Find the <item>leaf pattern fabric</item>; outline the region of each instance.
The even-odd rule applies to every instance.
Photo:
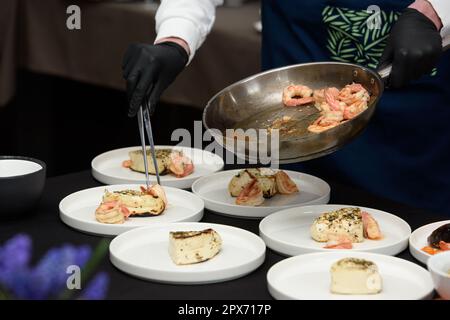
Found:
[[[386,45],[386,41],[392,26],[398,18],[401,13],[394,11],[380,11],[355,10],[330,6],[326,6],[322,12],[323,21],[327,26],[328,39],[326,45],[332,59],[337,61],[355,63],[375,69]],[[376,18],[378,22],[377,27],[372,27]]]

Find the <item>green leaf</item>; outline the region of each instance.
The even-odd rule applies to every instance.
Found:
[[[350,24],[351,23],[341,9],[337,8],[336,9],[337,11],[344,21],[348,24]]]
[[[335,60],[343,62],[349,62],[349,61],[340,57],[336,55],[334,55],[330,57],[334,60]]]
[[[341,39],[338,44],[337,49],[338,50],[336,50],[338,54],[340,54],[343,52],[341,51],[343,44],[344,46],[344,39]]]
[[[344,49],[339,52],[344,53],[346,53],[358,51],[357,50],[355,47],[351,47],[353,48]]]
[[[379,60],[379,57],[370,57],[370,59],[373,63],[378,64]]]
[[[367,28],[364,35],[364,38],[363,43],[365,47],[368,43],[370,33],[370,29]]]
[[[386,35],[382,37],[377,39],[378,40],[373,41],[363,49],[367,50],[366,51],[374,47],[380,43],[384,41],[388,38],[388,35]]]
[[[387,33],[388,29],[390,26],[389,24],[385,22],[382,29],[381,34],[384,35]]]
[[[374,28],[372,32],[372,39],[377,39],[379,35],[380,31],[380,28]]]
[[[323,9],[322,14],[322,16],[326,16],[329,11],[330,11],[332,7],[328,6],[327,6]]]
[[[330,16],[324,19],[324,22],[328,23],[329,22],[333,21],[339,17],[339,14],[331,16]]]
[[[336,38],[333,33],[332,30],[328,29],[329,38],[329,42],[332,43],[335,47],[336,45]]]
[[[335,56],[337,56],[337,54],[335,50],[332,46],[328,45],[326,46],[331,53]]]
[[[366,11],[358,11],[357,10],[356,15],[366,17],[366,18],[371,14]]]
[[[366,17],[362,16],[359,16],[355,15],[351,17],[350,16],[350,20],[354,22],[366,20]]]
[[[335,20],[331,22],[331,25],[339,27],[341,26],[345,26],[346,24],[346,23],[342,21],[337,21]]]

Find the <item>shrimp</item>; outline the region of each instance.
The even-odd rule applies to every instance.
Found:
[[[122,167],[126,168],[130,168],[132,164],[132,161],[130,160],[126,160],[122,162]]]
[[[343,102],[347,105],[351,105],[357,102],[363,101],[368,102],[370,98],[370,96],[368,92],[361,84],[353,83],[351,84],[346,86],[340,91],[338,96],[337,99]]]
[[[172,152],[170,155],[171,163],[170,161],[169,169],[175,176],[179,178],[184,177],[192,173],[194,169],[194,166],[191,159],[187,157],[180,152]]]
[[[255,178],[246,185],[242,190],[238,196],[236,200],[236,204],[241,205],[253,206],[257,206],[263,203],[264,201],[263,192],[259,183],[257,179]]]
[[[368,108],[368,103],[370,99],[370,94],[360,83],[351,83],[340,90],[335,87],[331,87],[313,90],[306,86],[302,85],[291,85],[285,88],[283,92],[283,103],[287,106],[297,106],[314,102],[314,106],[321,112],[321,116],[317,119],[308,127],[308,131],[315,133],[319,133],[337,126],[342,123],[355,117]]]
[[[278,171],[275,175],[275,177],[277,188],[280,194],[291,194],[296,192],[300,192],[297,186],[287,174],[283,171]]]
[[[291,107],[308,104],[314,102],[313,94],[313,90],[306,86],[302,85],[290,85],[283,90],[282,100],[285,106]]]
[[[351,240],[348,236],[344,235],[334,236],[334,237],[330,235],[329,240],[324,248],[329,249],[352,249],[353,245]]]
[[[334,88],[329,88],[325,90],[325,97],[326,103],[331,107],[329,108],[333,111],[340,111],[344,109],[346,105],[343,103],[337,100],[339,93],[338,89]]]
[[[361,101],[358,101],[349,106],[345,107],[343,115],[345,120],[351,119],[355,117],[368,108],[367,104],[368,103],[363,100],[359,100]]]
[[[327,130],[337,126],[344,120],[343,112],[339,111],[329,111],[331,112],[326,112],[315,121],[308,127],[308,131],[315,133],[319,133]]]
[[[315,104],[316,107],[320,110],[321,110],[321,107],[320,107],[324,102],[325,104],[325,89],[318,89],[313,91],[313,97]]]
[[[378,224],[376,220],[368,213],[363,211],[362,213],[361,211],[363,226],[364,236],[369,239],[375,240],[380,239],[382,238],[382,234]]]
[[[109,201],[104,203],[103,203],[96,209],[95,214],[96,220],[103,223],[118,224],[124,223],[126,219],[128,219],[131,213],[126,206],[119,201]]]

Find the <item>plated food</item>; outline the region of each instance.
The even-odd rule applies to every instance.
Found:
[[[314,121],[308,128],[308,132],[319,133],[335,127],[342,123],[355,117],[367,109],[370,98],[369,92],[360,83],[353,83],[346,86],[340,90],[334,87],[325,88],[314,90],[304,85],[290,85],[283,90],[282,100],[285,107],[292,107],[301,105],[312,104],[321,112],[321,116]]]
[[[450,220],[445,220],[443,221],[435,222],[421,227],[415,230],[411,235],[409,242],[409,249],[414,258],[425,264],[427,263],[430,257],[439,254],[450,251],[448,248],[449,241],[448,234],[450,224]]]
[[[383,237],[379,226],[376,220],[367,212],[355,207],[345,207],[332,211],[323,213],[318,217],[314,221],[310,228],[311,236],[315,241],[328,243],[324,248],[339,249],[353,249],[353,243],[360,243],[367,239],[374,240],[378,240]]]
[[[429,272],[424,268],[412,262],[399,258],[380,254],[361,252],[335,251],[299,255],[285,259],[277,263],[270,268],[267,275],[268,288],[271,295],[276,299],[313,300],[410,300],[429,299],[434,295],[434,287]]]
[[[449,224],[445,224],[439,227],[431,233],[427,239],[428,245],[422,248],[423,251],[431,255],[445,251],[450,251],[450,222]]]
[[[276,171],[269,169],[270,171],[256,172],[259,177],[254,179],[247,173],[253,171],[237,170],[231,170],[213,174],[197,180],[192,186],[192,192],[202,198],[205,202],[205,207],[217,213],[235,217],[250,218],[262,218],[274,212],[287,208],[318,203],[327,203],[330,195],[330,186],[324,181],[314,176],[294,171],[283,170],[281,174],[278,174],[280,184],[277,185],[276,178],[271,174]],[[238,203],[245,203],[245,206],[236,203],[237,198],[231,194],[238,195],[244,186],[247,186],[252,192],[242,194],[247,197],[241,197]],[[293,187],[294,192],[290,194],[282,194],[278,191],[282,188],[288,188]],[[254,205],[262,201],[261,205]],[[298,192],[295,192],[296,189],[302,189]],[[248,184],[253,181],[253,185]],[[266,198],[263,196],[266,192]]]
[[[330,269],[331,277],[331,292],[337,294],[361,295],[368,294],[376,294],[381,292],[382,288],[382,279],[377,266],[374,262],[365,259],[353,258],[342,258],[333,264]]]
[[[262,220],[259,226],[260,234],[268,247],[275,251],[285,255],[295,255],[315,252],[336,251],[345,249],[355,251],[373,252],[391,255],[395,255],[401,252],[407,247],[412,228],[402,219],[387,212],[371,208],[361,207],[351,207],[347,205],[311,205],[301,207],[285,209],[274,213]]]
[[[169,254],[173,262],[178,265],[194,264],[206,261],[216,256],[220,252],[222,245],[222,240],[219,234],[214,230],[208,227],[208,229],[197,231],[177,231],[175,232],[171,231],[169,235]]]
[[[168,204],[167,198],[163,188],[158,185],[154,185],[149,188],[143,187],[141,185],[140,190],[125,189],[111,192],[106,189],[101,203],[95,211],[95,217],[100,223],[119,224],[123,223],[130,217],[135,217],[156,216],[162,214]]]
[[[172,149],[156,149],[155,152],[156,159],[158,166],[158,173],[161,175],[172,174],[178,178],[181,178],[191,174],[194,170],[194,165],[188,156],[184,155],[183,151]],[[122,162],[122,166],[138,172],[145,173],[145,168],[143,152],[142,150],[135,150],[129,152],[130,159]],[[156,170],[153,161],[148,161],[148,170],[149,174],[156,175]],[[147,155],[150,160],[151,154],[149,148],[147,151]]]
[[[60,219],[69,226],[80,231],[105,236],[113,236],[138,227],[147,226],[160,223],[187,221],[199,221],[203,217],[204,203],[198,196],[184,190],[156,185],[147,190],[139,185],[118,185],[102,186],[83,190],[70,194],[59,203]]]
[[[248,274],[257,268],[264,262],[265,254],[265,246],[263,241],[254,233],[241,229],[225,225],[206,223],[189,223],[182,222],[157,224],[149,227],[139,228],[126,232],[113,239],[110,245],[110,258],[113,265],[124,272],[139,278],[154,281],[177,284],[201,284],[225,281],[238,278]]]
[[[289,175],[285,172],[281,170],[275,171],[269,168],[255,168],[251,169],[245,169],[240,171],[233,177],[228,185],[228,190],[231,196],[236,198],[236,205],[256,206],[261,205],[264,201],[265,198],[271,198],[277,194],[290,194],[300,192],[295,182],[290,179]]]
[[[193,182],[199,178],[213,173],[222,170],[224,165],[224,161],[220,156],[208,151],[189,147],[160,145],[155,147],[156,152],[161,185],[165,187],[172,187],[186,189],[191,188]],[[105,184],[145,184],[145,171],[142,151],[140,146],[132,147],[118,149],[106,152],[94,158],[91,164],[94,178]],[[148,157],[148,164],[151,184],[157,183],[152,157]]]

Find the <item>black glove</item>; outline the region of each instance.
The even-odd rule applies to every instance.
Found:
[[[427,17],[415,9],[407,8],[401,15],[393,27],[390,34],[387,45],[381,58],[379,65],[379,69],[385,66],[387,63],[392,62],[392,70],[389,82],[389,86],[396,88],[403,86],[425,74],[429,74],[436,65],[442,53],[442,38],[434,23]]]
[[[173,82],[176,77],[184,68],[188,61],[188,55],[185,49],[179,45],[173,42],[166,42],[155,45],[143,44],[131,44],[126,51],[122,64],[123,76],[126,81],[126,87],[129,104],[129,108],[128,115],[133,118],[137,113],[140,107],[144,102],[144,98],[147,97],[151,106],[150,114],[152,114],[157,103],[164,90]]]

